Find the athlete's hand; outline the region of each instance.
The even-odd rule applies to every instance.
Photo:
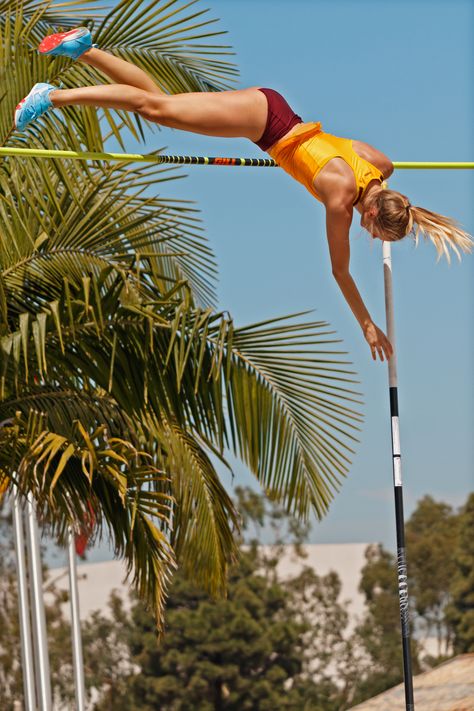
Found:
[[[376,360],[378,355],[381,361],[384,361],[384,355],[387,360],[393,355],[393,348],[390,342],[383,332],[372,322],[368,322],[364,328],[364,335],[370,347],[373,360]]]

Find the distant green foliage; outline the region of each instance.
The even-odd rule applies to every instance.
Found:
[[[366,554],[367,563],[362,571],[360,587],[366,598],[367,610],[362,623],[358,626],[355,635],[363,654],[359,664],[359,676],[355,683],[353,704],[356,704],[381,692],[403,681],[403,673],[400,634],[400,619],[395,557],[380,545],[368,547]],[[419,669],[419,665],[416,645],[412,647],[415,674]]]
[[[257,573],[258,556],[253,551],[244,555],[240,566],[232,572],[227,599],[214,602],[179,575],[173,585],[166,615],[166,634],[161,644],[157,644],[152,616],[139,605],[134,608],[129,633],[129,644],[132,662],[140,666],[140,671],[130,676],[120,701],[114,694],[114,709],[149,711],[153,709],[180,711],[227,709],[259,709],[271,711],[275,709],[295,709],[304,688],[316,701],[319,694],[317,685],[306,682],[303,676],[303,640],[308,624],[294,619],[294,604],[285,587]],[[96,708],[106,710],[109,706],[107,699]],[[286,683],[291,683],[293,688],[285,689]]]
[[[0,588],[1,592],[0,619],[0,684],[2,704],[6,711],[11,711],[14,699],[19,699],[22,694],[22,681],[20,653],[18,611],[16,581],[14,562],[12,552],[11,534],[9,537],[9,520],[2,515],[0,519]]]
[[[227,598],[212,598],[182,570],[175,576],[165,617],[165,636],[158,640],[153,617],[137,599],[129,613],[119,597],[113,595],[108,616],[96,611],[82,627],[88,711],[167,711],[246,710],[344,711],[402,681],[402,661],[395,557],[381,546],[369,546],[360,584],[367,606],[364,618],[353,632],[348,629],[347,604],[340,601],[341,583],[335,572],[321,577],[305,566],[303,542],[309,530],[254,492],[238,489],[236,507],[241,514],[244,539],[240,539],[240,561],[230,569]],[[474,494],[459,514],[428,496],[421,500],[406,526],[409,544],[408,557],[414,635],[413,654],[414,672],[435,664],[453,652],[445,640],[454,640],[454,653],[473,651]],[[5,545],[0,547],[0,573],[2,600],[0,611],[0,679],[3,709],[13,711],[13,700],[22,698],[17,604],[14,563],[11,552],[11,527],[0,520],[0,532]],[[61,613],[60,595],[52,586],[47,610],[53,690],[58,708],[73,708],[70,630]],[[299,573],[289,580],[281,580],[277,569],[287,540],[293,541],[292,555],[299,563]],[[418,641],[439,628],[442,632],[441,655],[424,658]],[[434,561],[452,568],[452,579],[435,575]],[[271,550],[257,547],[263,530],[275,540]],[[456,541],[438,536],[449,520],[456,533]],[[434,570],[423,579],[422,571]]]
[[[438,656],[443,656],[449,653],[452,643],[452,630],[445,620],[445,607],[449,601],[451,582],[456,569],[456,563],[453,553],[457,545],[459,534],[459,517],[448,504],[436,501],[429,495],[421,499],[406,526],[406,541],[408,554],[410,593],[414,600],[416,616],[422,624],[422,631],[424,635],[436,636],[438,643]]]
[[[474,653],[474,492],[469,497],[460,517],[459,526],[459,538],[454,552],[455,570],[450,587],[451,601],[447,611],[447,617],[454,634],[454,652],[459,653]]]
[[[254,542],[241,551],[239,564],[231,570],[227,598],[215,601],[180,573],[175,577],[166,612],[166,633],[161,643],[157,642],[152,616],[138,602],[135,606],[125,632],[131,662],[138,670],[129,675],[122,690],[115,685],[105,691],[95,709],[99,711],[153,711],[219,711],[274,711],[289,709],[336,711],[340,706],[340,691],[331,679],[331,670],[348,663],[350,648],[342,637],[347,621],[347,611],[339,601],[340,583],[335,573],[320,577],[308,568],[290,581],[280,581],[275,567],[282,550],[277,542],[270,557],[264,557]],[[247,524],[285,524],[285,517],[276,508],[265,517],[263,500],[249,492],[239,492]]]
[[[418,503],[406,525],[406,542],[412,629],[412,657],[414,673],[436,665],[456,652],[469,650],[461,641],[462,630],[467,630],[467,636],[474,644],[474,626],[469,624],[469,604],[473,605],[474,581],[472,571],[474,563],[473,522],[474,496],[470,510],[468,503],[463,514],[456,513],[448,504],[435,501],[431,496],[425,496]],[[367,562],[362,572],[360,587],[366,598],[367,611],[363,621],[356,630],[357,645],[363,652],[359,665],[359,675],[354,684],[353,704],[363,701],[403,681],[403,675],[398,592],[395,556],[381,546],[370,546],[366,553]],[[434,657],[422,653],[422,642],[428,637],[436,637],[438,650]]]

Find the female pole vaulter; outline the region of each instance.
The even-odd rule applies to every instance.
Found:
[[[349,232],[355,208],[361,215],[360,223],[374,238],[395,242],[412,233],[417,243],[420,232],[433,242],[439,255],[450,259],[449,247],[460,257],[459,251],[470,252],[474,241],[452,219],[411,204],[407,197],[398,192],[383,188],[381,183],[393,173],[393,164],[389,158],[377,149],[363,142],[334,136],[323,131],[320,122],[303,122],[279,93],[271,89],[255,87],[232,91],[187,93],[168,95],[141,69],[92,45],[91,35],[87,28],[78,28],[71,31],[48,36],[40,43],[39,52],[46,55],[63,56],[89,64],[110,77],[116,83],[72,89],[59,89],[49,84],[36,84],[15,110],[15,126],[20,131],[48,110],[71,105],[84,105],[135,112],[145,119],[164,126],[201,134],[223,137],[244,137],[254,142],[324,205],[326,212],[326,228],[333,274],[370,347],[373,360],[391,357],[393,349],[385,334],[373,322],[349,270],[350,256]]]

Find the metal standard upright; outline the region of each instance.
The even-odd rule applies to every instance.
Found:
[[[43,591],[42,566],[35,503],[31,493],[27,496],[26,509],[26,531],[29,562],[31,601],[31,608],[33,627],[33,635],[35,643],[38,703],[38,711],[52,711],[52,704],[49,659]]]
[[[70,526],[68,534],[68,560],[71,614],[72,641],[73,653],[73,661],[76,701],[76,711],[84,711],[86,699],[81,631],[80,621],[79,598],[76,560],[75,539],[74,532]]]
[[[409,600],[408,593],[404,523],[399,422],[398,399],[397,368],[395,339],[392,276],[391,253],[390,242],[383,242],[383,260],[387,335],[394,349],[393,355],[388,362],[392,447],[393,479],[394,485],[396,526],[398,583],[401,626],[405,693],[406,711],[414,711],[413,679],[410,642]]]
[[[17,568],[18,598],[20,629],[22,670],[23,678],[25,711],[35,711],[37,707],[36,700],[32,637],[30,615],[30,606],[28,594],[28,587],[27,564],[25,550],[23,510],[18,492],[14,491],[12,498],[12,507],[14,530],[14,538]]]

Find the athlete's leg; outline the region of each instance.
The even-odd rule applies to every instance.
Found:
[[[200,92],[179,94],[170,96],[150,92],[127,85],[111,84],[64,90],[54,90],[49,95],[54,107],[73,105],[84,105],[125,110],[138,113],[147,120],[169,127],[212,136],[233,137],[246,137],[253,141],[260,139],[265,128],[268,108],[266,98],[257,88],[220,92]]]
[[[183,93],[170,96],[151,96],[148,104],[142,115],[165,126],[207,135],[227,137],[244,137],[254,141],[260,139],[264,131],[267,119],[268,107],[266,96],[255,87],[240,90],[217,92],[199,92]]]
[[[131,63],[102,50],[96,48],[92,48],[80,56],[77,60],[87,64],[96,68],[109,77],[117,84],[126,84],[152,93],[165,94],[153,79],[144,71]]]
[[[15,126],[21,130],[52,107],[57,108],[70,105],[84,105],[137,112],[147,120],[182,130],[216,136],[232,137],[243,136],[255,141],[260,138],[264,130],[268,113],[267,97],[256,88],[222,92],[193,92],[166,96],[146,72],[119,58],[91,46],[90,32],[85,28],[78,28],[70,32],[49,36],[42,41],[39,47],[40,53],[82,60],[107,74],[116,83],[102,86],[91,86],[68,90],[57,89],[46,83],[36,84],[27,96],[18,105],[15,111]]]

